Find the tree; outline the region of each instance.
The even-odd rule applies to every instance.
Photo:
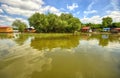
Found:
[[[66,21],[70,19],[71,18],[73,18],[73,15],[72,14],[68,14],[62,13],[60,16],[61,20],[66,20]]]
[[[48,22],[49,24],[48,23],[48,28],[46,29],[49,29],[49,32],[57,32],[56,27],[57,29],[59,19],[57,15],[50,13],[47,15]]]
[[[66,32],[74,32],[75,30],[79,30],[81,26],[81,23],[79,19],[72,16],[74,15],[70,14],[65,14],[63,13],[59,16],[58,16],[55,14],[50,13],[46,14],[35,13],[35,15],[34,13],[31,17],[30,16],[28,20],[31,27],[32,25],[37,31],[38,32],[45,32],[43,33],[55,32],[59,33]]]
[[[33,26],[36,30],[38,32],[44,32],[46,28],[47,25],[48,27],[48,22],[46,16],[44,14],[36,13],[34,14],[30,17],[28,19],[30,26]]]
[[[111,27],[112,21],[113,21],[111,17],[106,17],[102,19],[102,23],[103,27]]]
[[[120,27],[120,22],[114,22],[113,24],[112,22],[112,27]]]
[[[65,26],[66,32],[73,32],[80,29],[81,27],[81,23],[79,19],[74,17],[73,16],[72,14],[68,14],[62,13],[60,16],[61,20],[65,21],[66,22]]]
[[[14,22],[13,20],[12,26],[19,30],[21,32],[25,31],[24,30],[27,26],[25,23],[19,20],[15,20]]]
[[[77,18],[73,17],[75,18],[70,18],[68,21],[68,25],[71,31],[72,32],[73,32],[80,29],[81,25],[81,23],[78,18]]]
[[[100,29],[101,28],[101,24],[88,23],[84,24],[81,25],[83,26],[90,26],[92,30],[93,29]]]

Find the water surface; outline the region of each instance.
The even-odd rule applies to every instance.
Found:
[[[0,36],[0,78],[120,78],[120,35],[114,34],[81,34],[76,36],[71,34],[27,34],[9,33],[3,34],[5,33],[1,33]]]

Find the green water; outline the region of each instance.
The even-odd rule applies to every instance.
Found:
[[[120,35],[114,34],[80,34],[76,36],[77,35],[67,34],[22,34],[14,33],[16,34],[10,33],[6,34],[2,33],[0,35],[0,78],[120,78]]]

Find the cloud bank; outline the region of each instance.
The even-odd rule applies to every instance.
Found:
[[[100,23],[102,22],[102,18],[105,17],[109,16],[112,17],[114,23],[115,22],[120,22],[120,1],[118,0],[103,0],[105,1],[101,0],[100,1],[98,0],[93,0],[90,2],[89,0],[85,1],[81,0],[82,1],[78,0],[72,1],[61,0],[61,6],[57,5],[56,6],[56,2],[53,6],[54,0],[52,1],[46,2],[43,0],[0,0],[0,25],[11,25],[11,24],[15,19],[19,19],[27,23],[28,25],[28,20],[27,22],[28,17],[29,17],[36,12],[43,13],[51,12],[52,13],[59,15],[64,12],[65,13],[71,13],[75,16],[81,19],[79,20],[84,23]],[[106,6],[105,4],[106,1]],[[64,3],[66,4],[63,4]]]

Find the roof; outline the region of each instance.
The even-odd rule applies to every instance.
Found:
[[[0,28],[12,28],[9,26],[0,26]]]
[[[26,28],[26,30],[36,30],[33,28]]]
[[[90,29],[90,27],[84,27],[81,29]]]
[[[115,28],[113,29],[120,30],[120,28]]]
[[[104,28],[102,29],[109,30],[110,30],[110,28]]]

